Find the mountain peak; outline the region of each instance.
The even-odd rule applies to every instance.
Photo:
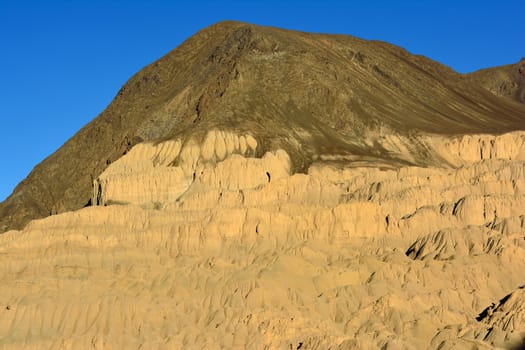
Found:
[[[320,159],[352,159],[357,162],[422,165],[438,163],[442,166],[451,165],[440,158],[430,156],[435,150],[420,140],[425,135],[436,135],[444,139],[463,133],[501,133],[524,128],[525,107],[497,97],[444,66],[427,58],[412,55],[405,50],[386,43],[369,41],[342,35],[311,34],[232,21],[225,21],[203,29],[170,53],[140,71],[128,81],[105,111],[82,129],[56,152],[36,167],[7,200],[0,205],[0,231],[22,227],[31,219],[80,208],[90,203],[93,181],[112,163],[119,159],[138,143],[171,140],[202,140],[212,129],[253,136],[259,144],[254,157],[261,157],[265,152],[283,149],[290,155],[292,172],[305,172],[312,163]]]

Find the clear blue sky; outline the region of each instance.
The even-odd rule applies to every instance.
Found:
[[[379,1],[375,0],[349,1],[272,1],[147,1],[125,0],[44,1],[0,0],[0,117],[2,134],[0,138],[0,200],[4,200],[35,165],[51,154],[84,125],[97,116],[111,101],[122,85],[138,70],[162,56],[200,29],[219,21],[229,19],[306,31],[349,34],[368,39],[384,40],[439,61],[461,72],[468,72],[486,67],[516,62],[525,55],[525,1],[459,1]]]

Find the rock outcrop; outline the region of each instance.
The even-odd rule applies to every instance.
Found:
[[[430,154],[441,154],[447,167],[377,167],[376,160],[344,162],[340,159],[316,161],[302,174],[291,172],[291,156],[281,148],[258,154],[260,141],[249,134],[238,134],[215,129],[204,135],[136,145],[94,180],[93,206],[31,222],[23,231],[10,231],[0,236],[0,344],[5,348],[196,348],[338,348],[466,349],[516,346],[523,340],[523,290],[525,263],[525,168],[523,132],[515,132],[499,136],[477,135],[439,140],[436,135],[421,139]],[[506,294],[499,304],[486,308]]]
[[[195,139],[186,140],[183,145],[182,140],[161,142],[157,144],[143,143],[136,146],[127,154],[112,164],[94,181],[92,203],[98,205],[115,204],[160,205],[177,200],[196,182],[210,186],[219,177],[224,176],[223,181],[234,187],[254,187],[270,181],[271,174],[276,178],[290,174],[290,160],[284,152],[266,153],[259,162],[241,157],[255,154],[258,142],[250,135],[238,135],[227,132],[210,131],[200,145]],[[218,166],[209,166],[218,162]]]

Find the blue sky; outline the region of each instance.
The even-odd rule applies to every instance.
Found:
[[[57,149],[83,126],[102,112],[125,82],[143,67],[161,57],[197,31],[218,21],[229,19],[306,31],[349,34],[363,38],[387,41],[439,61],[461,72],[470,72],[481,68],[512,63],[525,56],[525,1],[424,1],[307,1],[168,1],[154,0],[148,1],[124,0],[46,1],[0,0],[0,104],[0,118],[3,132],[0,138],[0,201],[8,196],[19,182],[28,175],[32,168]]]

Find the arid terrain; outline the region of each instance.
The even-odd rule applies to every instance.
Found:
[[[525,344],[525,118],[523,62],[462,75],[441,64],[387,43],[339,35],[313,34],[224,21],[199,32],[169,54],[140,71],[123,87],[109,107],[33,170],[0,208],[0,348],[68,349],[514,349]]]

